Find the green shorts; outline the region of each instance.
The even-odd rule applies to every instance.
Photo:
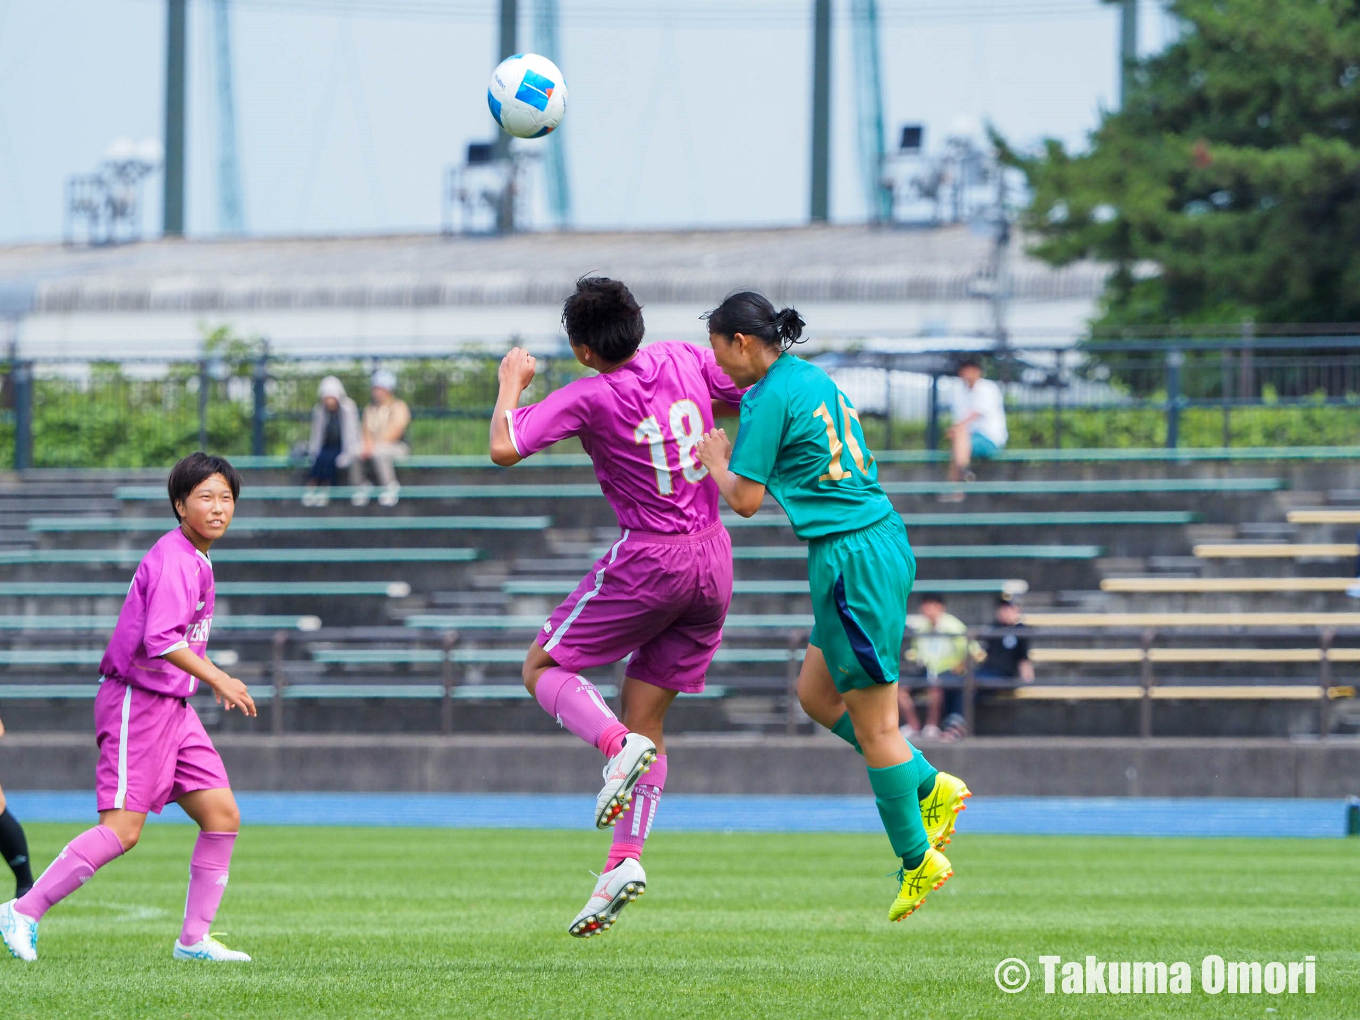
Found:
[[[897,682],[908,600],[916,573],[916,563],[901,516],[894,513],[865,528],[812,540],[809,544],[808,567],[815,625],[809,642],[822,650],[838,692]]]

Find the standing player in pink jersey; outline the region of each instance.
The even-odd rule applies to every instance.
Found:
[[[668,774],[662,722],[677,694],[702,692],[708,667],[718,647],[732,592],[731,542],[718,514],[719,493],[693,450],[712,423],[714,404],[735,410],[743,392],[718,368],[711,350],[680,342],[661,342],[639,348],[645,329],[639,305],[622,282],[598,277],[581,279],[561,318],[577,360],[599,374],[574,381],[533,406],[517,407],[522,393],[534,376],[535,359],[517,347],[500,363],[500,395],[491,424],[491,457],[506,467],[562,439],[576,435],[591,458],[603,493],[618,516],[622,534],[545,623],[522,668],[526,687],[557,722],[602,751],[608,759],[594,817],[597,828],[615,827],[611,851],[591,897],[568,928],[571,935],[585,938],[609,928],[625,905],[645,890],[646,877],[639,860]],[[631,653],[622,694],[622,722],[580,670],[618,661]]]
[[[169,474],[168,493],[179,526],[161,537],[139,564],[100,668],[103,674],[94,707],[99,753],[95,785],[100,824],[71,840],[25,895],[0,905],[0,936],[14,957],[29,961],[37,959],[38,924],[47,911],[90,879],[94,872],[136,845],[148,812],[159,813],[167,802],[175,801],[201,828],[192,856],[184,923],[171,955],[177,960],[250,961],[250,956],[223,946],[208,932],[228,882],[228,869],[240,816],[222,761],[188,700],[201,682],[212,689],[219,703],[253,717],[257,712],[245,684],[212,664],[205,654],[214,609],[214,580],[208,550],[230,525],[241,480],[227,460],[199,452],[182,459]]]

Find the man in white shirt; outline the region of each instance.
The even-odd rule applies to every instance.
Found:
[[[982,378],[981,363],[969,357],[960,364],[957,373],[963,385],[955,391],[952,408],[953,424],[946,433],[951,442],[951,463],[948,480],[955,483],[971,479],[970,465],[973,459],[989,459],[1005,447],[1008,437],[1002,393],[996,383]]]

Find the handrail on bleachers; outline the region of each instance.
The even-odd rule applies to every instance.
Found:
[[[1295,447],[1113,448],[1060,448],[1006,449],[994,458],[1000,463],[1127,463],[1134,462],[1179,463],[1248,461],[1319,461],[1360,459],[1360,446],[1301,446]],[[404,469],[496,469],[487,456],[479,455],[412,455],[399,463]],[[947,450],[875,450],[875,459],[886,464],[935,464],[948,462]],[[243,470],[276,470],[305,468],[305,462],[286,456],[261,456],[239,455],[232,458],[234,465]],[[591,462],[585,454],[541,454],[524,462],[525,466],[546,468],[589,467]]]
[[[1300,639],[1314,642],[1308,647],[1271,648],[1213,647],[1172,648],[1155,646],[1161,632],[1154,625],[1138,629],[1109,627],[1100,631],[1102,637],[1123,634],[1137,642],[1128,646],[1092,648],[1032,647],[1029,654],[1035,663],[1102,664],[1138,665],[1138,683],[1046,685],[1008,684],[1012,696],[1025,700],[1073,700],[1118,699],[1142,701],[1138,735],[1151,737],[1154,700],[1304,700],[1317,702],[1319,735],[1325,738],[1332,729],[1332,701],[1356,697],[1355,686],[1335,683],[1332,664],[1360,662],[1360,647],[1335,647],[1338,635],[1360,640],[1360,628],[1353,623],[1348,633],[1335,626],[1322,625],[1314,629],[1287,629],[1270,635],[1276,639]],[[1155,665],[1211,662],[1319,664],[1319,676],[1316,684],[1279,685],[1245,684],[1202,685],[1159,685]],[[979,681],[970,655],[958,684],[964,688],[965,719],[969,730],[973,730]],[[1203,627],[1192,629],[1169,627],[1175,636],[1240,641],[1239,632],[1225,628]],[[990,626],[968,629],[970,641],[1015,634],[1015,630]],[[1081,634],[1083,629],[1068,628],[1066,635]],[[1024,635],[1033,640],[1036,632],[1028,628]],[[1043,631],[1044,637],[1059,637],[1051,630]]]
[[[1360,647],[1336,647],[1338,627],[1289,628],[1271,637],[1314,641],[1310,647],[1248,649],[1157,647],[1158,629],[1124,627],[1101,630],[1107,636],[1128,637],[1130,646],[1110,649],[1076,649],[1041,646],[1031,652],[1035,661],[1138,665],[1140,679],[1135,683],[1009,685],[1012,696],[1024,700],[1141,700],[1140,734],[1151,736],[1154,701],[1201,699],[1317,701],[1320,734],[1330,733],[1332,701],[1355,696],[1355,687],[1337,683],[1331,669],[1335,662],[1360,662]],[[408,618],[405,633],[438,632],[438,648],[346,647],[350,640],[372,641],[364,628],[324,631],[278,629],[272,636],[272,654],[265,670],[270,681],[251,685],[259,700],[271,703],[273,731],[284,732],[284,702],[294,700],[399,698],[435,701],[440,704],[441,730],[452,732],[455,701],[527,699],[521,684],[463,684],[464,667],[486,664],[515,665],[523,660],[523,648],[478,648],[461,645],[462,633],[446,625],[459,623],[472,632],[495,622],[496,617],[419,615]],[[764,648],[721,648],[715,661],[780,667],[784,675],[779,689],[790,730],[798,725],[796,681],[808,637],[810,618],[800,614],[733,614],[728,625],[735,630],[755,626],[782,639]],[[1318,664],[1318,683],[1193,685],[1159,684],[1154,668],[1158,664],[1228,660]],[[395,683],[291,682],[288,650],[299,638],[308,643],[307,656],[311,662],[360,667],[383,662],[439,666],[440,683]],[[99,651],[20,650],[0,654],[0,665],[89,664],[97,662]],[[42,699],[91,698],[95,684],[0,684],[0,697]],[[970,657],[962,677],[945,679],[945,684],[963,687],[969,727],[973,727],[978,690],[999,685],[994,681],[979,681]],[[1238,633],[1226,628],[1168,629],[1173,633],[1204,639],[1237,639]],[[1031,640],[1086,634],[1086,627],[1027,632]],[[969,630],[969,640],[1005,635],[1005,629],[982,627]],[[746,688],[712,684],[707,697],[722,697]],[[508,618],[537,628],[540,617]],[[1353,623],[1343,638],[1360,639],[1360,627]],[[396,639],[404,628],[385,628]]]
[[[431,530],[540,531],[552,526],[552,517],[544,515],[515,516],[497,515],[414,516],[387,515],[379,516],[348,515],[339,516],[297,514],[292,516],[268,518],[240,517],[232,521],[232,534],[245,532]],[[167,530],[163,518],[126,518],[107,516],[69,517],[38,517],[29,518],[28,530],[36,532],[153,532]]]
[[[212,550],[213,563],[238,564],[338,564],[406,562],[470,563],[482,558],[483,551],[475,548],[443,547],[348,547],[336,548],[314,547],[278,549],[264,547],[244,548],[227,547]],[[0,549],[0,565],[70,565],[135,567],[146,553],[139,548],[90,550],[74,548],[49,549],[21,548],[17,549]]]
[[[1104,495],[1125,493],[1162,494],[1248,493],[1271,492],[1288,487],[1281,478],[1168,478],[1164,479],[1105,479],[1005,480],[977,481],[966,486],[945,481],[881,481],[886,494],[928,496],[963,491],[973,494],[1018,495]],[[554,482],[542,483],[529,481],[514,483],[434,484],[405,484],[401,491],[401,499],[447,500],[523,498],[598,498],[598,483]],[[248,499],[267,501],[298,501],[309,490],[303,485],[253,485],[248,492]],[[114,498],[126,502],[161,502],[166,500],[164,486],[126,485],[114,489]],[[329,491],[333,499],[347,500],[359,489],[347,486],[335,486]]]

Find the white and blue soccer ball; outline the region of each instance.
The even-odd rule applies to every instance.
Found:
[[[538,54],[525,53],[508,57],[495,68],[488,88],[487,99],[492,115],[506,132],[520,138],[534,138],[546,135],[558,125],[565,114],[567,91],[561,71],[552,61]]]

